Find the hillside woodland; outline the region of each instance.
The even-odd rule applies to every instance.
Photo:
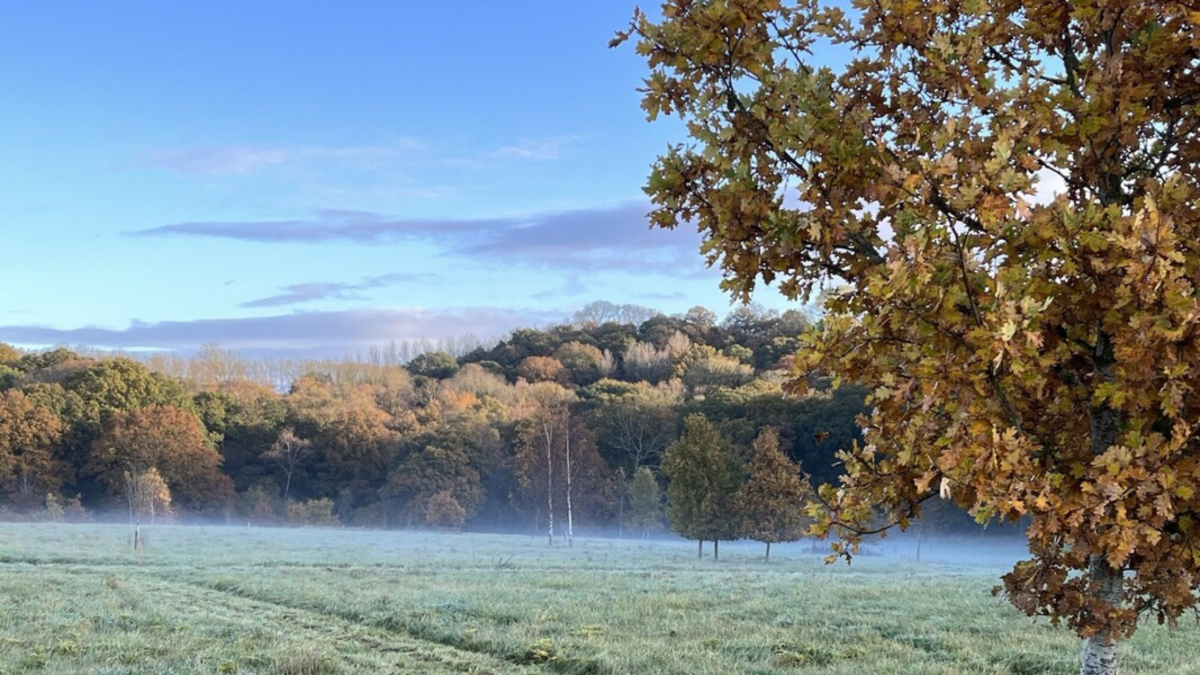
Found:
[[[178,520],[529,531],[569,540],[576,529],[626,531],[638,537],[670,527],[695,540],[752,537],[769,543],[799,538],[800,499],[812,483],[832,482],[837,475],[836,454],[854,441],[865,395],[859,388],[820,383],[802,399],[781,393],[809,316],[795,310],[777,314],[753,306],[736,309],[722,321],[702,307],[672,318],[641,308],[592,303],[566,325],[517,331],[492,346],[405,344],[339,360],[247,360],[210,344],[189,358],[159,355],[139,358],[64,348],[28,353],[0,343],[0,487],[4,512],[9,518]]]

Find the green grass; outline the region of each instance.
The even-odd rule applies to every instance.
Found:
[[[264,673],[290,675],[356,673],[807,674],[909,673],[1027,675],[1077,672],[1078,641],[1066,631],[1026,618],[989,594],[999,570],[861,558],[852,566],[824,566],[817,557],[784,546],[769,565],[760,561],[758,548],[723,546],[723,562],[696,561],[691,543],[583,540],[573,548],[547,548],[543,539],[509,536],[238,528],[149,527],[142,565],[133,564],[126,527],[0,524],[0,593],[6,602],[0,617],[0,673]],[[1200,630],[1189,624],[1175,631],[1148,625],[1125,646],[1122,673],[1200,673]]]

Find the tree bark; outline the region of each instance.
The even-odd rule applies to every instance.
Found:
[[[1118,660],[1117,639],[1105,630],[1084,640],[1080,675],[1116,675]],[[1123,598],[1123,573],[1119,570],[1114,570],[1102,555],[1092,555],[1090,561],[1088,573],[1092,584],[1093,592],[1097,598],[1113,606],[1119,605]]]
[[[1101,630],[1097,634],[1085,639],[1081,660],[1081,675],[1117,675],[1118,653],[1117,637],[1109,630]],[[1090,555],[1088,573],[1091,594],[1094,598],[1112,607],[1119,607],[1123,601],[1123,570],[1111,568],[1102,552]],[[1120,432],[1121,414],[1106,403],[1092,406],[1090,413],[1091,451],[1097,456],[1104,453],[1117,442]],[[1115,381],[1115,356],[1111,338],[1105,331],[1099,328],[1093,358],[1093,372],[1096,385]]]
[[[566,535],[568,547],[573,547],[573,523],[572,500],[572,474],[570,440],[570,421],[568,417],[565,431],[566,487],[566,497],[567,519]]]
[[[553,512],[553,472],[552,455],[553,433],[551,426],[551,421],[547,419],[543,423],[543,427],[546,443],[547,473],[548,532],[548,545],[553,546],[554,529]]]

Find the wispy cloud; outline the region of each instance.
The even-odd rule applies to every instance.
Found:
[[[364,298],[358,291],[385,287],[407,282],[428,282],[433,278],[427,275],[403,274],[396,273],[379,276],[367,277],[357,283],[337,282],[310,282],[285,286],[279,294],[242,303],[240,307],[251,308],[276,307],[308,303],[323,300],[358,300]]]
[[[536,293],[531,296],[535,299],[544,300],[567,297],[577,297],[589,291],[587,286],[581,279],[579,274],[569,274],[561,286],[556,288],[552,288]]]
[[[231,349],[276,351],[323,350],[333,353],[385,344],[393,340],[438,339],[472,334],[483,337],[500,336],[520,327],[541,326],[561,319],[560,314],[525,310],[468,307],[442,310],[418,308],[379,309],[320,312],[302,312],[266,317],[211,319],[149,323],[136,321],[123,330],[90,326],[68,329],[23,325],[0,325],[0,341],[24,345],[82,344],[98,348],[192,350],[205,343],[214,342]]]
[[[274,169],[311,168],[330,165],[369,169],[377,169],[408,160],[432,161],[481,168],[492,168],[504,162],[542,162],[556,160],[567,154],[584,137],[577,135],[561,135],[539,138],[528,138],[465,158],[448,158],[423,142],[413,138],[405,138],[388,144],[351,146],[260,144],[164,147],[140,153],[120,166],[126,168],[162,170],[185,176],[200,176],[230,174],[245,174]]]
[[[676,292],[646,292],[641,294],[640,297],[647,300],[680,300],[687,297],[686,293],[680,291]]]
[[[628,271],[660,271],[666,265],[682,266],[686,275],[697,266],[700,235],[685,228],[669,231],[649,228],[645,215],[650,207],[643,201],[614,206],[542,213],[516,217],[483,219],[395,219],[367,211],[319,210],[312,219],[284,221],[192,222],[170,224],[129,233],[134,236],[188,236],[222,238],[267,243],[319,243],[340,241],[364,244],[381,244],[420,241],[431,243],[454,253],[493,263],[538,265],[578,270],[621,269]]]
[[[304,166],[315,163],[335,163],[356,166],[375,166],[392,161],[423,148],[423,144],[414,139],[404,139],[391,144],[343,147],[328,146],[247,145],[162,148],[143,153],[133,158],[127,165],[134,168],[154,168],[188,176],[216,174],[247,173],[270,168]]]
[[[534,139],[524,139],[517,143],[502,147],[489,154],[494,158],[507,158],[538,162],[558,159],[570,150],[572,146],[582,139],[578,134]]]

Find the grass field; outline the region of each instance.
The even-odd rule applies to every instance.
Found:
[[[95,674],[173,673],[306,675],[348,673],[608,673],[665,674],[872,673],[1036,675],[1077,673],[1078,642],[1069,633],[1020,615],[990,594],[1000,566],[901,562],[884,556],[860,558],[853,566],[826,566],[798,545],[775,547],[770,564],[762,562],[760,546],[722,545],[722,562],[696,561],[694,543],[578,539],[574,548],[547,548],[544,540],[521,536],[208,527],[149,527],[142,564],[133,564],[126,527],[110,526],[0,524],[0,673]],[[1124,649],[1123,674],[1200,673],[1200,631],[1191,622],[1175,631],[1147,625]]]

